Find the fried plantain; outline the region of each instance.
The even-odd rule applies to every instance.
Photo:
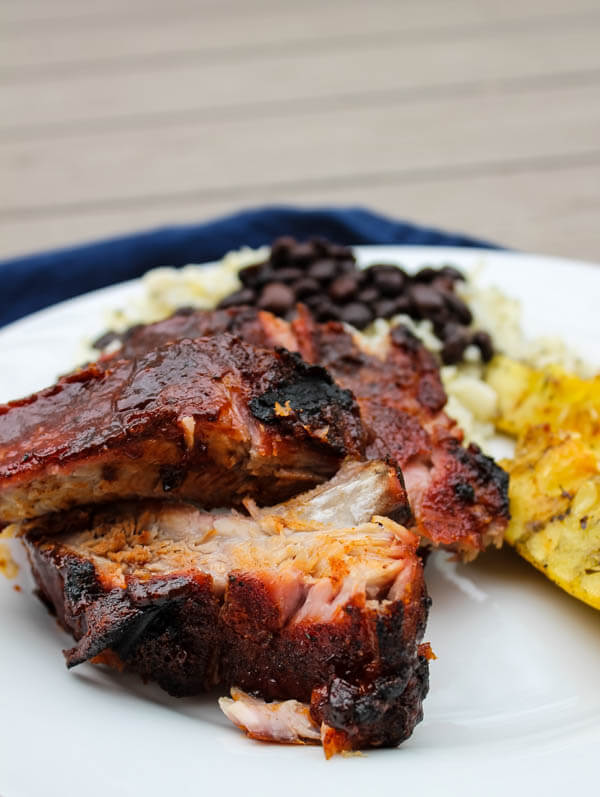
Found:
[[[504,537],[526,559],[567,592],[594,607],[600,609],[600,376],[588,380],[582,379],[555,366],[539,371],[504,357],[496,357],[488,372],[488,382],[498,393],[500,411],[496,428],[518,438],[514,458],[501,463],[511,476],[509,492],[512,518]]]

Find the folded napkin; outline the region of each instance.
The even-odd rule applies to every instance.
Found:
[[[180,266],[190,263],[200,263],[218,259],[228,251],[245,245],[255,247],[269,243],[279,235],[290,235],[302,239],[312,236],[322,236],[341,244],[404,244],[499,248],[493,244],[466,236],[444,232],[390,219],[361,208],[326,208],[304,209],[283,206],[249,210],[204,223],[162,228],[0,262],[0,278],[2,286],[2,299],[0,305],[0,326],[60,301],[112,284],[139,277],[150,269],[161,266]]]

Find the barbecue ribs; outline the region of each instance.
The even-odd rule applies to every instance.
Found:
[[[308,365],[289,351],[259,348],[225,333],[216,337],[177,340],[130,359],[121,358],[90,366],[60,379],[56,385],[27,398],[0,407],[0,525],[91,502],[104,502],[122,498],[163,496],[192,499],[207,507],[240,505],[243,496],[251,496],[265,504],[274,503],[333,476],[346,455],[361,456],[363,433],[358,408],[350,392],[338,387],[323,368]]]
[[[73,633],[78,643],[65,654],[70,667],[89,659],[131,668],[175,695],[192,695],[218,684],[231,689],[235,701],[220,702],[226,715],[253,737],[281,741],[322,741],[327,755],[341,750],[394,745],[407,738],[422,715],[422,701],[428,689],[427,646],[421,646],[429,603],[417,552],[418,537],[383,515],[406,516],[407,497],[395,469],[380,462],[347,462],[331,481],[285,504],[261,510],[247,500],[248,517],[234,510],[204,511],[190,504],[152,500],[85,508],[28,522],[24,539],[42,598],[54,608],[62,625]]]
[[[248,343],[265,348],[285,348],[291,351],[297,351],[297,341],[289,323],[265,311],[261,311],[251,307],[235,307],[235,308],[200,311],[182,307],[171,316],[159,322],[131,327],[119,335],[111,336],[114,342],[119,341],[120,347],[112,356],[128,359],[141,356],[166,343],[188,338],[209,337],[225,333],[235,335]]]
[[[435,359],[406,327],[396,325],[376,352],[367,350],[362,339],[353,335],[338,322],[316,323],[308,311],[301,307],[297,318],[290,324],[263,311],[247,307],[213,311],[184,311],[158,323],[133,328],[123,335],[118,357],[139,356],[158,344],[185,335],[232,333],[263,346],[281,346],[300,353],[305,361],[324,366],[341,388],[350,390],[357,400],[368,438],[366,453],[369,458],[384,459],[400,467],[404,475],[417,529],[426,540],[458,551],[466,558],[471,558],[491,543],[500,544],[509,516],[507,474],[475,445],[463,447],[463,432],[443,411],[446,398]]]
[[[453,548],[469,559],[491,543],[500,544],[509,519],[508,476],[491,458],[484,456],[477,445],[462,446],[463,431],[443,410],[446,399],[437,364],[433,356],[409,329],[401,325],[392,328],[386,340],[376,353],[369,351],[339,323],[316,324],[307,311],[301,311],[293,326],[300,352],[307,362],[318,362],[329,371],[339,386],[352,391],[359,405],[367,434],[367,456],[392,462],[401,468],[419,533],[434,544]]]

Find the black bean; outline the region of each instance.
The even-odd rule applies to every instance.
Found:
[[[431,282],[431,286],[443,292],[453,293],[455,281],[451,277],[440,274]]]
[[[483,362],[489,362],[492,358],[494,354],[494,348],[491,336],[486,331],[477,331],[472,338],[472,343],[479,348]]]
[[[376,266],[370,265],[372,266],[370,266],[363,270],[364,275],[367,282],[372,282],[373,277],[374,277]]]
[[[444,321],[440,321],[434,318],[433,323],[433,329],[434,333],[438,338],[438,339],[443,341],[445,338],[445,327],[446,325]]]
[[[376,283],[382,278],[384,282],[387,275],[392,275],[392,278],[396,279],[400,278],[404,284],[407,278],[407,277],[405,272],[397,265],[376,263],[369,266],[364,272],[368,279],[374,283]]]
[[[399,273],[406,278],[406,274],[402,268],[394,264],[386,263],[374,263],[369,266],[366,270],[373,278],[378,274],[393,273]]]
[[[290,253],[297,243],[293,237],[289,236],[282,236],[275,240],[271,246],[270,259],[274,265],[282,265],[288,262]]]
[[[363,329],[373,320],[374,316],[373,312],[370,307],[362,303],[356,302],[351,302],[340,309],[340,316],[343,321],[354,326],[358,329]]]
[[[418,271],[413,278],[416,282],[425,283],[430,283],[439,275],[440,271],[430,266],[426,266]]]
[[[374,303],[373,308],[376,317],[387,319],[397,314],[397,303],[395,299],[384,298]]]
[[[342,274],[350,273],[358,275],[359,278],[362,282],[364,279],[363,272],[357,269],[356,264],[354,260],[337,260],[337,268],[339,273]]]
[[[319,294],[322,290],[320,284],[315,280],[309,277],[303,277],[296,282],[292,283],[291,287],[294,292],[297,299],[304,299],[304,298],[314,294]]]
[[[444,307],[439,311],[435,311],[428,316],[433,325],[434,332],[441,340],[445,339],[447,325],[453,321],[451,314],[448,308]]]
[[[328,255],[330,247],[330,242],[325,238],[315,236],[309,240],[317,256],[321,257],[325,257]]]
[[[320,282],[327,283],[334,279],[338,275],[337,264],[334,260],[328,259],[323,259],[317,261],[310,265],[307,272],[310,277]]]
[[[287,266],[279,269],[275,272],[273,272],[274,281],[281,282],[288,284],[293,283],[300,279],[304,276],[304,270],[296,267]]]
[[[380,297],[380,293],[376,287],[372,286],[369,286],[362,289],[358,294],[357,298],[361,303],[370,304],[377,301]]]
[[[317,321],[322,322],[340,319],[340,310],[330,301],[326,299],[322,299],[312,310],[314,316]]]
[[[257,305],[260,309],[267,310],[277,315],[283,315],[292,308],[295,302],[295,295],[291,288],[283,283],[273,282],[264,287],[258,300]]]
[[[329,248],[329,255],[334,258],[338,260],[348,260],[355,261],[354,255],[352,249],[346,246],[342,245],[331,244]]]
[[[470,337],[467,330],[457,326],[451,333],[447,335],[441,353],[442,360],[446,364],[453,364],[457,363],[461,360],[470,341]]]
[[[464,301],[454,293],[444,292],[443,297],[444,301],[454,317],[461,323],[465,325],[469,325],[472,322],[473,318],[471,311]]]
[[[222,309],[243,305],[253,305],[256,299],[256,292],[250,288],[243,288],[226,297],[219,302],[218,307]]]
[[[353,274],[345,274],[334,279],[329,288],[329,295],[334,302],[344,303],[355,297],[357,293],[359,285],[359,279]]]
[[[379,270],[373,274],[373,282],[383,295],[390,297],[394,297],[400,295],[403,291],[405,287],[406,279],[404,275],[401,271],[395,269],[393,270]]]
[[[429,285],[421,283],[415,283],[409,287],[409,295],[411,300],[423,317],[427,318],[433,313],[444,309],[444,300],[440,292]]]
[[[319,292],[311,295],[306,296],[303,300],[304,304],[305,304],[312,310],[324,301],[327,297],[322,294],[321,289],[319,285]]]
[[[396,309],[396,314],[403,314],[410,315],[413,310],[412,304],[409,296],[405,294],[400,296],[395,299]]]
[[[278,271],[274,269],[271,263],[266,263],[260,271],[256,273],[253,284],[249,286],[257,290],[271,282],[279,281],[277,276]]]
[[[291,250],[290,257],[291,262],[296,265],[306,266],[314,260],[316,256],[316,253],[314,247],[309,241],[305,243],[299,243]]]
[[[445,265],[440,269],[440,273],[451,278],[452,280],[457,281],[465,281],[465,276],[461,271],[454,267],[450,265]]]
[[[444,326],[440,339],[444,340],[452,337],[463,330],[462,326],[454,320],[449,320]]]
[[[259,280],[261,274],[267,264],[261,263],[259,264],[251,265],[241,270],[238,275],[241,282],[245,287],[255,287]]]

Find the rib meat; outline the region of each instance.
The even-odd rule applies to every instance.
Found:
[[[409,329],[401,325],[394,327],[376,352],[369,351],[339,323],[316,324],[308,312],[302,311],[293,325],[299,351],[307,362],[317,362],[326,368],[340,387],[351,390],[358,402],[368,437],[366,456],[392,462],[401,468],[418,530],[421,535],[435,544],[453,548],[469,559],[491,543],[500,544],[509,518],[508,475],[474,444],[463,447],[463,431],[443,410],[446,397],[435,358]]]
[[[322,368],[310,366],[288,351],[260,348],[225,334],[213,337],[167,343],[140,356],[92,365],[60,379],[56,385],[22,400],[0,407],[0,525],[90,502],[101,502],[122,498],[167,496],[194,500],[205,506],[232,506],[248,495],[265,504],[274,503],[333,475],[346,455],[360,456],[362,449],[362,428],[357,407],[350,392],[338,387]]]
[[[367,350],[363,338],[355,336],[339,323],[317,324],[303,307],[291,325],[267,313],[250,308],[233,308],[228,310],[187,312],[153,324],[134,328],[124,335],[119,356],[135,356],[147,351],[161,341],[174,339],[178,334],[215,334],[228,331],[265,346],[282,346],[301,353],[305,361],[324,366],[339,386],[352,392],[359,404],[362,420],[368,434],[367,457],[391,461],[402,469],[418,530],[427,541],[459,551],[468,559],[491,543],[500,544],[509,516],[507,474],[475,445],[463,446],[463,432],[444,412],[446,397],[435,358],[405,326],[396,326],[376,351]]]
[[[188,308],[181,308],[168,318],[156,323],[135,326],[116,336],[120,343],[120,348],[113,356],[129,359],[141,356],[166,343],[188,338],[209,337],[225,333],[238,336],[248,343],[266,348],[282,347],[292,351],[298,350],[294,333],[287,322],[266,311],[261,311],[251,307],[236,307],[209,311],[199,311]]]
[[[218,684],[231,689],[238,708],[224,700],[223,711],[252,736],[282,741],[323,740],[327,754],[346,749],[395,745],[409,736],[422,715],[422,701],[428,689],[428,659],[421,644],[429,602],[424,585],[417,536],[383,515],[404,516],[407,496],[394,468],[380,462],[348,462],[331,481],[285,504],[263,509],[246,500],[248,516],[234,510],[204,511],[189,504],[151,500],[82,509],[29,522],[24,539],[41,595],[54,608],[62,625],[73,633],[78,643],[65,654],[70,667],[89,659],[130,667],[175,695],[192,695]]]

